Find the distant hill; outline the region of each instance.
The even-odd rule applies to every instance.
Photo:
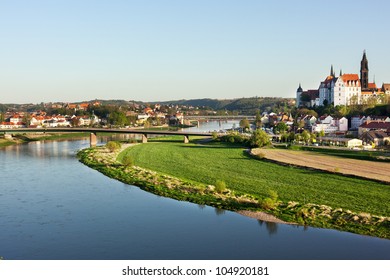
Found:
[[[257,97],[252,97],[250,98],[228,99],[202,99],[180,100],[171,101],[163,102],[159,102],[160,104],[169,105],[167,104],[179,105],[183,105],[197,107],[206,107],[215,110],[222,110],[237,111],[240,113],[255,114],[257,110],[264,111],[270,111],[277,108],[286,107],[286,108],[291,107],[293,99],[291,98]]]

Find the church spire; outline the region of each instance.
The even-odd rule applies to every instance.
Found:
[[[333,65],[331,65],[330,76],[334,77],[335,76],[334,73]]]
[[[301,86],[301,83],[299,83],[299,88],[298,86],[297,92],[303,92],[303,90]]]
[[[341,77],[343,74],[342,75],[342,70],[340,68],[340,72],[339,76]]]
[[[366,55],[366,50],[364,50],[363,55],[361,62],[360,75],[361,73],[360,77],[362,90],[367,89],[368,89],[368,76],[369,72],[368,65],[368,61]]]

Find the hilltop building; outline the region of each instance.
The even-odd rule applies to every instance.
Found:
[[[361,62],[360,73],[360,78],[358,74],[343,74],[341,70],[337,78],[334,72],[333,65],[331,66],[330,75],[325,78],[325,80],[320,83],[318,90],[312,90],[304,91],[300,85],[296,92],[296,99],[297,97],[296,105],[297,107],[304,106],[312,107],[313,106],[325,106],[332,103],[334,106],[341,105],[345,105],[362,104],[371,98],[375,98],[377,103],[381,101],[380,97],[385,95],[383,94],[390,94],[390,84],[383,84],[381,89],[377,87],[375,81],[370,83],[368,78],[369,76],[368,60],[365,50]]]

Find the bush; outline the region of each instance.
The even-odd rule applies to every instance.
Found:
[[[121,144],[119,142],[115,141],[109,141],[105,146],[110,152],[114,152],[120,149],[121,148]]]
[[[270,144],[270,140],[269,137],[265,131],[261,130],[256,130],[252,135],[250,139],[250,145],[253,147],[262,147]]]
[[[128,167],[132,166],[134,165],[134,161],[133,161],[132,157],[131,157],[128,155],[127,155],[123,158],[122,163],[122,164]]]
[[[227,189],[226,186],[225,182],[221,180],[217,180],[215,184],[215,191],[218,193],[222,193]]]
[[[269,192],[269,196],[271,196],[259,201],[261,207],[267,210],[271,210],[275,209],[278,205],[279,204],[278,199],[278,195],[276,191],[270,190]]]

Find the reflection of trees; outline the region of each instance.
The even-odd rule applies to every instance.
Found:
[[[204,205],[198,204],[198,207],[203,210],[206,206]]]
[[[215,212],[217,215],[221,215],[225,214],[225,210],[223,209],[215,208]]]
[[[260,220],[258,220],[259,225],[262,227],[264,223],[265,223],[267,231],[268,231],[269,235],[273,235],[277,233],[278,229],[278,224],[273,222],[269,222]]]
[[[270,222],[266,222],[266,227],[268,231],[269,234],[272,235],[277,233],[278,228],[278,224],[276,223]]]

